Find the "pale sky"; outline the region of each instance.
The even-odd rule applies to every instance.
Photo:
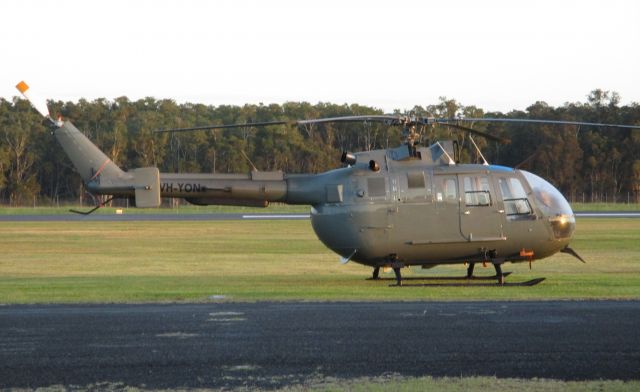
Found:
[[[640,102],[640,2],[631,0],[576,1],[548,0],[525,1],[491,0],[387,1],[217,0],[146,0],[57,0],[53,1],[5,0],[0,2],[0,96],[9,99],[17,94],[14,85],[24,79],[39,96],[60,100],[128,97],[133,100],[148,96],[208,104],[281,103],[289,101],[356,103],[390,110],[437,103],[440,95],[489,110],[524,109],[539,99],[555,106],[568,102],[585,101],[589,91],[598,88],[619,92],[623,103]]]

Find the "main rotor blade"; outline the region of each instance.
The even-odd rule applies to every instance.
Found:
[[[305,120],[299,120],[294,122],[295,125],[302,125],[323,123],[342,122],[379,122],[386,123],[389,125],[399,125],[407,122],[407,118],[402,116],[386,115],[356,115],[352,116],[348,116],[325,118]]]
[[[183,128],[161,129],[153,130],[157,133],[170,132],[185,132],[202,130],[223,129],[232,128],[249,127],[258,126],[281,125],[295,125],[297,121],[269,121],[267,122],[241,123],[236,124],[218,125],[214,125],[191,127]]]
[[[566,125],[588,126],[616,128],[635,129],[640,129],[640,125],[631,125],[613,124],[601,123],[583,122],[575,121],[553,120],[525,119],[497,118],[453,118],[449,119],[443,118],[430,119],[430,121],[437,123],[473,122],[483,122],[506,123],[537,124]]]
[[[373,122],[385,123],[390,126],[396,126],[400,125],[409,127],[417,124],[426,125],[443,124],[493,140],[503,143],[507,142],[507,140],[461,125],[459,123],[481,122],[535,124],[570,125],[634,129],[640,129],[640,125],[625,125],[571,121],[553,120],[522,119],[502,118],[448,118],[418,117],[394,115],[355,115],[351,116],[333,117],[316,119],[300,120],[287,120],[216,125],[201,126],[184,128],[160,129],[153,131],[158,133],[165,132],[186,132],[191,131],[263,126],[280,125],[295,126],[326,123]]]
[[[508,139],[497,137],[481,131],[476,130],[472,128],[463,126],[453,123],[442,123],[438,122],[439,125],[448,126],[464,131],[483,137],[490,140],[496,141],[502,144],[507,144],[511,141]]]
[[[277,125],[283,125],[294,126],[325,123],[350,122],[383,122],[389,125],[398,125],[406,123],[408,121],[406,117],[389,115],[358,115],[356,116],[349,116],[325,118],[304,120],[278,121],[256,122],[219,125],[200,126],[184,128],[160,129],[153,131],[157,133],[170,132],[183,132],[218,129],[224,129],[246,127]]]

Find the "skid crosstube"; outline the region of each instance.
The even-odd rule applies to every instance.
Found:
[[[428,281],[445,281],[456,280],[460,281],[469,280],[471,281],[496,280],[498,276],[495,275],[491,276],[474,276],[470,277],[462,276],[435,276],[413,277],[403,277],[401,281],[415,281],[419,280]],[[371,278],[367,278],[366,280],[377,280],[382,281],[387,280],[391,280],[395,281],[396,277],[390,278],[379,278],[375,279]],[[513,273],[511,272],[506,272],[502,275],[505,277]]]

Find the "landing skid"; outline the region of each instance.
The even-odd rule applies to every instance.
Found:
[[[496,280],[498,276],[494,275],[492,276],[474,276],[470,277],[462,276],[435,276],[413,277],[403,277],[401,281],[420,280],[436,281],[449,280]],[[395,276],[394,278],[368,278],[365,280],[381,280],[379,281],[388,280],[396,280]],[[506,272],[502,275],[505,277],[511,274],[513,272]]]
[[[502,284],[496,283],[466,283],[462,282],[458,283],[453,282],[449,283],[415,283],[403,284],[402,286],[398,286],[395,284],[389,285],[389,287],[504,287],[527,287],[534,286],[540,283],[547,278],[536,278],[523,282],[512,283],[510,282],[506,282]],[[466,280],[466,277],[459,280]],[[492,279],[496,279],[493,276]],[[407,278],[402,280],[408,280]]]

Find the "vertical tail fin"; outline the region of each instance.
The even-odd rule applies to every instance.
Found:
[[[120,168],[69,121],[52,120],[45,100],[33,100],[27,93],[29,86],[24,82],[20,82],[16,87],[21,93],[54,127],[53,133],[60,144],[82,178],[88,189],[99,194],[109,194],[115,197],[135,197],[136,205],[140,207],[157,207],[161,204],[160,178],[159,170],[154,167],[137,169],[129,173],[124,172]]]
[[[101,179],[106,180],[124,179],[125,173],[115,164],[96,146],[69,121],[65,121],[53,132],[56,138],[80,175],[84,182],[88,184],[94,182],[101,184]]]
[[[20,92],[42,116],[49,120],[54,127],[54,134],[60,144],[68,156],[86,184],[103,185],[107,185],[130,177],[116,165],[96,146],[70,122],[57,120],[52,119],[45,100],[43,99],[34,99],[29,91],[29,86],[23,81],[15,86]]]

